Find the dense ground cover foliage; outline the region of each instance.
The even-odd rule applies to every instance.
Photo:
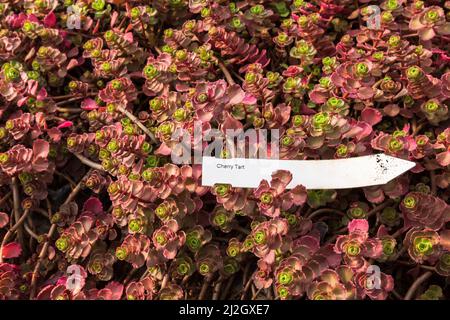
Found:
[[[243,1],[177,0],[133,1],[111,0],[14,0],[0,2],[0,240],[0,299],[376,299],[444,299],[450,296],[446,282],[450,273],[450,222],[449,195],[450,133],[448,111],[450,92],[449,48],[450,30],[450,1],[403,0]],[[180,128],[192,131],[197,120],[204,135],[214,129],[279,129],[281,159],[326,159],[356,157],[380,152],[416,162],[414,169],[385,185],[348,190],[307,190],[301,186],[286,191],[292,175],[281,170],[255,189],[234,188],[228,185],[201,186],[201,164],[174,164],[170,155],[179,144],[173,133]],[[207,148],[207,142],[193,138],[191,146],[196,150]]]

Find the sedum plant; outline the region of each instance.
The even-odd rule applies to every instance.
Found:
[[[450,140],[449,113],[450,91],[450,3],[446,1],[392,0],[229,1],[191,0],[125,1],[102,0],[38,1],[19,0],[0,3],[0,265],[0,299],[88,300],[225,299],[391,300],[396,299],[443,300],[450,296],[446,280],[450,274]],[[280,160],[341,159],[383,153],[417,163],[414,169],[384,185],[347,190],[307,190],[301,185],[288,189],[293,174],[286,171],[272,172],[270,181],[262,180],[257,188],[246,189],[224,184],[202,186],[202,166],[190,160],[215,145],[214,132],[223,137],[229,129],[277,130]],[[249,141],[245,146],[254,158],[262,143]],[[234,158],[237,152],[221,148],[214,154],[223,158]],[[380,10],[378,24],[371,24],[375,4]],[[183,154],[189,152],[180,164],[172,156]],[[190,133],[186,139],[177,134],[181,131]],[[72,5],[79,9],[74,17]]]

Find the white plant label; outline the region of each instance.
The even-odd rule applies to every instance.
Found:
[[[249,159],[241,158],[223,159],[212,157],[202,157],[202,185],[209,186],[216,184],[229,184],[234,187],[247,188],[257,188],[262,180],[265,179],[270,182],[272,173],[278,170],[287,170],[291,172],[293,177],[287,188],[291,189],[298,185],[302,185],[308,189],[342,189],[381,185],[385,184],[398,176],[414,167],[416,163],[383,154],[371,155],[344,159],[324,160],[288,160],[266,159]]]

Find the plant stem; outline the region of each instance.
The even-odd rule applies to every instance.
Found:
[[[191,276],[187,275],[183,277],[181,281],[181,285],[184,285],[189,281],[190,277]]]
[[[398,300],[402,300],[405,298],[403,297],[395,290],[393,290],[392,293]]]
[[[82,96],[75,96],[77,97],[69,98],[69,99],[56,102],[55,105],[58,106],[66,104],[80,100],[86,97]]]
[[[242,294],[240,298],[240,300],[245,300],[246,294],[247,292],[250,288],[253,281],[253,280],[251,277],[247,282],[244,288],[243,289]]]
[[[124,285],[128,284],[131,280],[132,278],[139,269],[137,268],[133,268],[128,274],[123,281]]]
[[[97,38],[94,36],[90,35],[86,33],[85,33],[70,31],[66,29],[64,31],[68,34],[78,36],[76,35],[84,37],[91,39]]]
[[[144,126],[140,120],[127,110],[120,106],[118,106],[117,109],[118,110],[125,115],[133,122],[150,138],[152,142],[156,144],[158,142],[157,141],[154,135],[148,128]]]
[[[431,189],[431,191],[430,191],[433,196],[436,196],[437,192],[436,175],[434,170],[431,170],[430,173]]]
[[[392,203],[393,205],[393,201],[394,200],[390,199],[389,200],[377,206],[370,211],[368,212],[367,217],[371,217],[372,216],[378,212],[391,205]]]
[[[251,300],[255,300],[262,290],[263,289],[258,289],[252,296]]]
[[[13,195],[13,199],[14,215],[16,223],[20,221],[21,211],[20,198],[18,182],[16,177],[12,177],[12,184],[11,186]],[[22,248],[24,244],[24,240],[23,231],[21,225],[19,225],[17,231],[19,242],[22,246]]]
[[[319,209],[313,212],[306,218],[311,219],[323,213],[334,213],[343,216],[345,215],[345,213],[339,210],[330,208],[321,208],[323,209]]]
[[[36,288],[38,277],[39,269],[42,263],[45,256],[46,256],[50,241],[53,235],[57,228],[56,224],[52,223],[48,232],[46,236],[46,240],[40,252],[34,269],[32,275],[32,279],[30,289],[30,300],[34,298],[36,292]],[[90,174],[91,170],[89,170],[83,178],[79,182],[66,199],[64,205],[70,203],[77,196],[81,189],[84,178]],[[51,205],[49,200],[47,198],[47,208],[50,220],[52,215],[51,212]]]
[[[73,153],[81,162],[94,169],[101,171],[105,171],[102,165],[91,160],[85,157],[80,154],[76,153]]]
[[[207,290],[210,284],[212,276],[207,276],[204,280],[203,284],[201,288],[200,293],[198,297],[198,300],[204,300],[205,296],[207,292]]]
[[[266,289],[265,290],[267,295],[267,299],[270,300],[274,299],[273,298],[273,292],[271,287],[270,287]]]
[[[225,77],[227,81],[230,86],[236,84],[230,73],[227,68],[223,62],[219,61],[218,64],[218,65]]]
[[[24,226],[25,231],[33,238],[38,241],[39,239],[39,235],[38,235],[29,227],[27,223],[25,223]]]
[[[416,267],[418,267],[422,269],[432,271],[434,272],[436,269],[436,268],[432,266],[424,265],[413,263],[406,261],[397,260],[397,263],[413,268]]]
[[[68,181],[72,189],[75,187],[76,183],[67,175],[63,173],[58,171],[59,170],[54,170],[55,174],[61,177],[67,181]]]
[[[432,273],[431,271],[427,271],[414,281],[413,283],[407,292],[404,298],[404,300],[410,300],[413,298],[416,291],[420,285],[424,282],[430,277],[431,277]]]
[[[62,100],[72,98],[76,96],[75,94],[71,93],[69,94],[68,94],[57,96],[55,96],[49,97],[53,100]]]
[[[233,227],[233,229],[247,235],[250,234],[250,231],[240,226],[237,225]]]
[[[61,100],[75,98],[83,98],[92,96],[96,96],[98,92],[89,92],[85,94],[87,95],[83,95],[79,93],[71,93],[63,95],[48,97],[51,98],[53,100]],[[74,79],[76,79],[75,77]]]
[[[413,122],[412,135],[412,136],[416,136],[423,127],[425,126],[426,122],[422,122],[418,124]]]
[[[77,108],[68,108],[58,107],[55,109],[59,112],[64,113],[80,113],[84,110]]]
[[[8,200],[12,193],[11,191],[8,191],[7,194],[0,199],[0,206],[1,206]]]
[[[19,229],[27,217],[30,211],[29,209],[26,209],[20,219],[16,220],[16,223],[8,230],[3,239],[0,248],[0,263],[3,263],[3,258],[2,251],[3,247],[7,244],[7,242],[12,235],[13,235],[15,231]]]
[[[233,70],[231,70],[231,73],[238,79],[242,82],[246,81],[245,80],[245,79],[238,74],[238,73]]]
[[[166,273],[163,278],[161,284],[160,290],[164,289],[167,285],[169,281],[169,273]]]
[[[221,277],[219,277],[215,286],[214,287],[212,300],[218,300],[220,295],[221,288],[223,283],[223,278]]]
[[[225,300],[226,299],[231,288],[235,278],[235,275],[234,275],[232,276],[231,276],[227,283],[227,284],[221,296],[221,300]]]

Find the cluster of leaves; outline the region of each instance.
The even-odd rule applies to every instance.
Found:
[[[450,100],[450,2],[434,0],[310,0],[279,1],[177,0],[134,1],[110,0],[18,0],[0,2],[0,294],[0,299],[234,299],[238,298],[295,299],[443,299],[449,295],[446,279],[450,274],[449,186],[450,180],[450,134],[448,104]],[[243,189],[221,184],[205,188],[201,183],[201,164],[173,164],[170,157],[180,144],[173,134],[179,129],[194,131],[194,122],[200,122],[203,136],[216,129],[279,129],[280,159],[321,159],[346,158],[382,152],[417,163],[411,171],[385,185],[351,190],[306,190],[301,185],[286,191],[293,175],[280,170],[256,189]],[[192,152],[206,149],[209,144],[192,136]],[[380,7],[379,25],[367,27],[366,23],[376,14],[373,4]]]

